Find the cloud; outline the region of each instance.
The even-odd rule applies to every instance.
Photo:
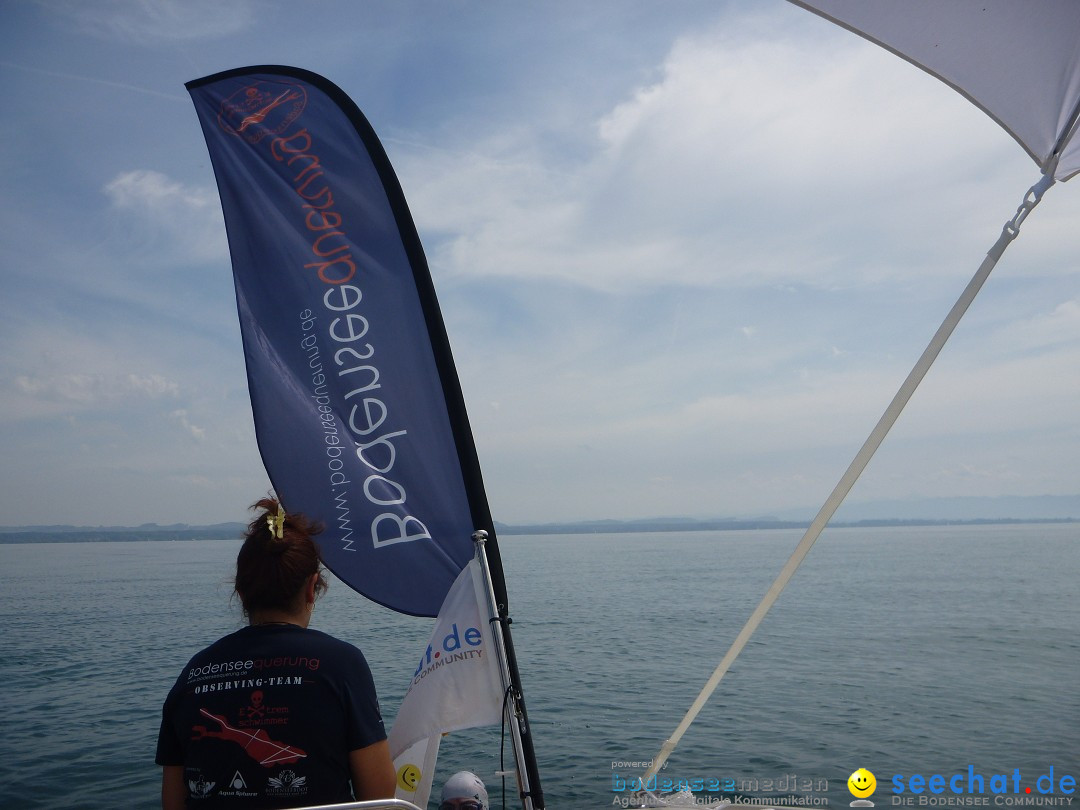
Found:
[[[992,223],[1012,213],[980,193],[1027,160],[1007,135],[961,97],[930,79],[912,81],[912,67],[864,43],[848,42],[823,58],[821,42],[772,37],[740,40],[719,29],[685,37],[673,46],[654,81],[631,90],[599,118],[580,124],[588,150],[572,159],[548,154],[539,132],[520,126],[477,137],[465,151],[414,150],[406,155],[406,187],[423,231],[435,235],[432,264],[456,276],[556,280],[607,292],[670,285],[723,287],[771,284],[862,285],[941,273],[941,252],[975,256],[987,248],[987,229],[966,227],[990,211]],[[952,187],[939,188],[942,175],[952,177]]]
[[[128,374],[126,379],[130,391],[142,393],[152,398],[164,396],[176,396],[180,390],[178,384],[156,374],[143,376],[134,374]]]
[[[16,389],[23,394],[41,401],[72,403],[82,405],[97,405],[140,397],[151,399],[178,396],[179,385],[158,374],[142,375],[133,374],[111,375],[96,373],[72,373],[47,376],[17,375],[14,380]]]
[[[84,31],[95,36],[145,45],[147,41],[183,41],[232,35],[249,27],[254,17],[252,5],[244,0],[231,0],[225,4],[217,0],[100,0],[91,4],[76,0],[45,0],[45,4],[51,11],[63,14],[73,21]]]
[[[107,184],[104,190],[114,203],[123,208],[147,208],[154,211],[183,210],[200,210],[212,205],[217,196],[205,189],[188,188],[158,172],[149,170],[135,170],[122,173]]]
[[[1056,305],[1050,312],[1037,314],[1012,325],[1006,338],[1015,349],[1026,350],[1059,346],[1080,344],[1080,298],[1073,298]]]
[[[188,412],[183,409],[177,409],[168,415],[177,422],[190,436],[198,441],[202,441],[205,437],[206,433],[205,429],[192,424],[188,421]]]
[[[102,189],[115,209],[137,220],[138,228],[132,229],[142,240],[159,242],[165,239],[169,243],[154,253],[158,256],[168,256],[170,262],[219,262],[226,259],[228,254],[218,195],[213,188],[186,185],[154,170],[130,170],[117,175]]]
[[[16,423],[45,415],[94,419],[123,424],[139,412],[156,413],[167,403],[169,411],[174,409],[200,387],[200,373],[207,374],[205,365],[194,373],[184,361],[200,343],[178,340],[174,333],[163,337],[152,330],[144,331],[112,316],[104,316],[89,309],[77,318],[47,318],[17,314],[6,323],[4,335],[9,349],[0,362],[0,414],[4,423]]]

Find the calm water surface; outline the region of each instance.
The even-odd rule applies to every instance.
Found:
[[[814,780],[817,796],[836,808],[848,806],[847,775],[860,766],[878,777],[877,805],[887,805],[892,775],[1020,772],[1031,785],[1041,773],[1080,774],[1080,525],[836,529],[827,531],[670,760],[665,777],[692,780]],[[501,537],[518,653],[549,808],[611,807],[619,779],[641,774],[618,763],[649,760],[668,737],[799,539],[799,531]],[[0,545],[0,808],[156,807],[160,772],[152,762],[161,700],[191,653],[242,623],[227,583],[239,541],[198,541],[17,545]],[[387,720],[391,720],[430,633],[431,621],[390,614],[335,583],[316,611],[313,625],[361,646],[371,663]],[[498,793],[499,733],[486,728],[445,738],[438,779],[462,767],[475,769]]]

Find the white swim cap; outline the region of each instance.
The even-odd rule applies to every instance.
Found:
[[[488,810],[488,795],[483,782],[473,773],[469,771],[460,771],[451,776],[445,783],[442,790],[441,801],[446,801],[450,799],[474,799],[480,803],[482,810]]]

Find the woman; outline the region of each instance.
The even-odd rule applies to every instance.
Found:
[[[362,652],[353,646],[308,627],[315,601],[328,587],[320,571],[320,555],[313,538],[318,530],[300,514],[287,514],[274,498],[262,499],[252,508],[263,511],[249,526],[237,560],[235,588],[250,624],[198,653],[184,669],[165,701],[155,762],[163,766],[162,809],[243,807],[278,808],[393,797],[396,780],[372,678]]]

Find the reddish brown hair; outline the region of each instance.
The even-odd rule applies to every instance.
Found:
[[[277,518],[279,501],[271,496],[260,500],[250,508],[261,512],[248,526],[243,545],[238,555],[235,582],[235,590],[241,601],[246,615],[261,610],[295,610],[305,582],[312,574],[319,574],[316,584],[316,597],[327,589],[327,583],[321,572],[321,555],[313,537],[323,529],[300,513],[286,513],[281,538],[276,537],[268,518]]]

